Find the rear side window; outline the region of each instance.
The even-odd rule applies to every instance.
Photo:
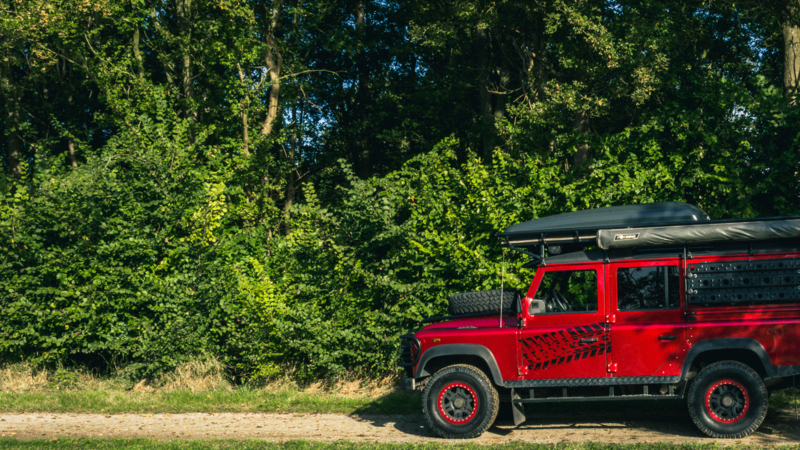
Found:
[[[535,298],[545,300],[545,313],[563,313],[594,312],[598,311],[598,297],[597,274],[595,270],[570,270],[566,271],[549,271],[545,273],[538,288]]]
[[[675,309],[679,307],[679,274],[677,266],[663,266],[659,267],[636,267],[618,268],[617,274],[618,311],[626,311],[662,309]]]

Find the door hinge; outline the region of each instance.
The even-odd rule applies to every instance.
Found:
[[[616,316],[613,314],[606,316],[606,323],[609,324],[614,324],[616,321]]]
[[[610,373],[615,373],[617,372],[618,364],[616,363],[609,363],[607,367],[607,372]]]

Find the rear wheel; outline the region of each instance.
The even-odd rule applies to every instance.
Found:
[[[763,380],[753,369],[741,363],[732,361],[723,361],[711,365],[702,370],[693,381],[688,396],[688,404],[691,417],[700,430],[713,438],[741,438],[752,433],[761,425],[767,412],[768,392]]]
[[[498,393],[484,373],[475,367],[467,365],[453,365],[440,370],[433,375],[423,391],[423,413],[432,430],[442,437],[450,439],[467,439],[477,437],[490,427],[497,417],[499,405]]]

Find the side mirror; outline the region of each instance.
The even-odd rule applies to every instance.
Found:
[[[546,308],[546,304],[545,304],[544,300],[538,299],[534,299],[530,301],[528,313],[531,316],[545,312]]]

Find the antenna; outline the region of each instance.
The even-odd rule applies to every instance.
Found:
[[[503,308],[504,304],[503,300],[504,292],[504,285],[505,263],[506,249],[503,247],[502,269],[501,276],[501,293],[500,297],[499,318],[499,327],[503,329]]]

